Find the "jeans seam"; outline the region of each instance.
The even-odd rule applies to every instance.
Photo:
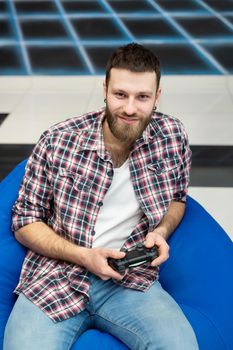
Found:
[[[67,350],[70,350],[71,348],[74,344],[77,339],[77,333],[75,334],[74,335],[69,345],[68,346]]]
[[[74,335],[67,349],[68,350],[72,349],[71,348],[79,337],[85,332],[85,330],[80,334],[78,336],[79,331],[74,334]],[[79,328],[79,330],[80,330],[84,323],[86,322],[88,325],[89,320],[86,319],[85,318]]]
[[[130,333],[134,334],[140,341],[144,347],[142,348],[146,350],[147,348],[145,346],[144,340],[136,333],[132,330],[131,330],[127,327],[122,326],[118,324],[117,324],[111,320],[109,319],[108,318],[108,317],[97,314],[94,315],[97,316],[112,324],[117,327],[125,330],[129,332]]]

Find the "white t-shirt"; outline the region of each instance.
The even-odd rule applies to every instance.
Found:
[[[139,221],[143,214],[136,197],[130,177],[130,174],[128,160],[120,168],[114,168],[114,173],[112,183],[104,198],[103,205],[100,209],[95,227],[95,232],[93,243],[93,247],[107,247],[119,250],[127,238],[131,233]]]

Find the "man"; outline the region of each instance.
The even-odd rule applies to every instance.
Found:
[[[105,108],[55,125],[42,135],[28,162],[24,179],[17,201],[14,206],[13,227],[17,239],[29,249],[23,267],[19,283],[15,291],[19,296],[8,322],[5,335],[5,350],[32,349],[63,350],[70,349],[75,340],[88,328],[93,327],[109,332],[121,340],[131,349],[169,349],[190,350],[198,348],[192,329],[176,303],[162,288],[158,281],[158,266],[168,258],[169,247],[166,241],[183,217],[190,169],[190,151],[185,130],[179,120],[155,111],[160,94],[160,75],[159,62],[152,52],[135,43],[119,48],[111,57],[107,65],[104,89]],[[160,255],[150,263],[128,270],[123,276],[109,266],[108,258],[122,259],[125,255],[124,249],[134,249],[137,243],[143,243],[148,249],[156,245]]]

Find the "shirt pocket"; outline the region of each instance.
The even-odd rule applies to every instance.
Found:
[[[91,181],[86,177],[84,177],[81,171],[74,172],[64,168],[61,168],[58,174],[57,181],[61,188],[66,192],[72,191],[77,192],[77,194],[83,191],[84,192],[88,192],[90,189],[91,185]]]
[[[180,161],[178,157],[171,157],[167,158],[161,159],[152,164],[148,165],[149,172],[149,176],[151,180],[150,185],[151,190],[157,194],[157,201],[165,204],[169,205],[170,201],[173,197],[175,192],[176,192],[177,182],[179,180],[180,172]]]
[[[177,157],[165,157],[167,158],[160,159],[154,163],[152,163],[148,165],[148,169],[152,171],[155,175],[162,176],[168,173],[173,173],[174,175],[178,173],[179,172],[180,162],[179,158]]]
[[[68,169],[61,168],[55,180],[54,189],[54,215],[56,216],[56,220],[57,224],[60,229],[60,234],[65,237],[66,234],[73,241],[77,239],[77,233],[86,230],[89,223],[90,218],[90,214],[87,209],[90,201],[92,190],[91,191],[92,184],[90,180],[86,177],[79,171],[73,172]]]

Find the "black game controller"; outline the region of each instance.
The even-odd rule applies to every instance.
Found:
[[[120,259],[108,258],[108,262],[111,267],[115,270],[121,274],[124,274],[126,269],[139,266],[148,262],[150,262],[159,256],[158,250],[155,246],[152,248],[146,248],[143,244],[139,243],[141,244],[137,244],[136,249],[130,251],[126,251],[126,254],[124,258]]]

